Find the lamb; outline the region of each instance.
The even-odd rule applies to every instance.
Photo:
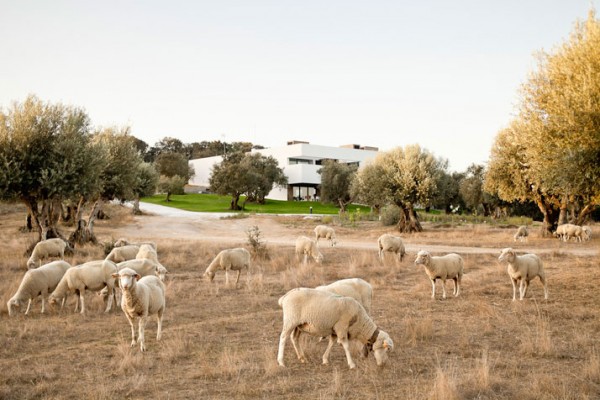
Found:
[[[297,288],[291,290],[279,299],[278,303],[283,310],[283,325],[280,337],[277,360],[280,366],[285,367],[284,360],[284,351],[287,338],[289,336],[300,361],[305,363],[305,358],[301,343],[296,341],[301,332],[320,337],[329,336],[329,344],[322,358],[323,364],[329,364],[329,354],[334,342],[334,334],[339,344],[343,346],[350,369],[354,369],[356,365],[352,359],[349,348],[349,339],[357,340],[372,349],[378,366],[383,365],[387,360],[387,352],[393,350],[393,342],[387,333],[379,329],[368,315],[363,306],[353,298],[338,295],[321,290],[305,288]]]
[[[584,234],[582,227],[577,225],[571,224],[563,224],[558,226],[556,231],[555,231],[554,235],[558,237],[562,240],[566,242],[572,237],[575,237],[577,241],[581,241]]]
[[[371,311],[372,293],[372,286],[367,282],[360,278],[349,278],[336,281],[328,285],[317,286],[315,289],[325,291],[339,295],[353,298],[359,302],[364,308],[368,315]]]
[[[432,285],[432,294],[431,298],[435,299],[435,283],[436,279],[442,279],[443,298],[446,298],[445,284],[447,279],[452,279],[454,282],[454,286],[453,293],[455,297],[459,295],[461,282],[463,274],[464,266],[463,260],[458,254],[452,253],[442,256],[433,256],[428,252],[422,250],[418,252],[415,262],[416,266],[420,264],[424,266],[426,274],[430,278]]]
[[[295,247],[295,251],[298,261],[300,260],[300,256],[304,254],[304,259],[303,263],[307,264],[309,254],[317,263],[322,263],[323,259],[323,255],[319,251],[317,245],[315,241],[305,236],[301,236],[296,239]]]
[[[156,263],[158,263],[158,258],[156,250],[151,245],[147,244],[144,244],[140,245],[139,250],[135,257],[137,259],[149,259],[155,262]]]
[[[115,263],[119,263],[125,261],[135,259],[141,247],[137,245],[124,245],[126,246],[116,247],[112,249],[105,259],[111,261]]]
[[[79,297],[75,309],[75,313],[78,310],[79,302],[81,302],[81,314],[85,314],[85,307],[84,298],[85,290],[100,291],[106,286],[108,290],[108,300],[105,312],[109,312],[112,307],[113,302],[115,281],[111,274],[117,273],[117,267],[111,260],[99,260],[88,262],[68,269],[49,298],[49,303],[53,306],[59,299],[63,300],[63,305],[69,294],[77,293]]]
[[[516,242],[518,240],[522,242],[523,241],[527,241],[528,235],[528,230],[527,226],[523,225],[518,227],[517,231],[514,236],[512,240]]]
[[[249,271],[250,263],[250,254],[245,248],[235,248],[233,249],[226,249],[217,254],[217,255],[205,270],[204,276],[207,277],[211,283],[214,278],[216,270],[221,269],[225,270],[226,284],[228,287],[229,283],[228,273],[230,270],[237,271],[237,276],[235,284],[237,285],[242,269],[245,268]]]
[[[317,244],[319,240],[318,239],[323,238],[330,241],[330,245],[333,247],[336,243],[336,237],[335,230],[331,227],[324,225],[319,225],[314,228],[315,237]]]
[[[512,248],[506,248],[501,251],[499,258],[500,263],[506,261],[508,264],[507,270],[512,282],[513,290],[513,301],[516,301],[516,285],[519,281],[519,288],[520,300],[523,300],[526,294],[530,281],[536,277],[539,276],[539,277],[544,289],[544,298],[548,300],[548,294],[545,274],[542,262],[538,256],[534,254],[526,254],[518,256]]]
[[[149,316],[157,315],[157,341],[161,340],[162,330],[162,319],[166,304],[165,297],[165,289],[163,283],[158,277],[150,275],[143,277],[131,268],[124,268],[118,272],[111,275],[118,281],[123,293],[121,301],[121,307],[127,318],[130,324],[132,337],[131,347],[134,347],[136,343],[134,322],[139,317],[138,330],[138,337],[137,341],[140,345],[140,351],[146,352],[145,339],[145,327]]]
[[[583,239],[587,241],[591,240],[592,234],[592,230],[590,226],[582,226],[583,235]]]
[[[114,243],[114,247],[120,247],[128,245],[135,245],[140,246],[144,244],[147,244],[154,248],[154,250],[157,250],[157,246],[155,242],[149,241],[143,242],[139,242],[135,243],[131,242],[125,238],[120,238]]]
[[[13,316],[13,307],[20,307],[23,302],[28,300],[28,304],[25,315],[29,313],[33,300],[39,295],[42,299],[41,313],[45,313],[45,301],[48,296],[56,287],[65,273],[72,266],[63,260],[59,260],[44,265],[36,269],[31,269],[26,272],[16,293],[7,303],[9,316]]]
[[[52,257],[59,257],[60,259],[64,259],[64,253],[66,248],[72,248],[63,239],[57,238],[53,238],[38,242],[35,246],[33,251],[30,257],[27,262],[28,269],[32,269],[41,264],[41,260],[45,258]]]
[[[402,261],[405,254],[405,248],[401,237],[396,236],[389,234],[382,234],[378,239],[379,254],[379,258],[383,261],[384,257],[384,252],[389,252],[394,253],[398,256],[400,261]]]

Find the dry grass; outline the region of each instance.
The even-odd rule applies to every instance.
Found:
[[[0,399],[150,398],[157,399],[207,398],[216,399],[274,398],[355,399],[592,399],[600,397],[600,359],[597,340],[600,329],[600,274],[596,257],[576,257],[568,253],[575,245],[559,247],[556,242],[531,237],[526,247],[550,250],[542,254],[548,276],[550,299],[544,302],[540,281],[532,281],[526,302],[512,302],[512,288],[504,267],[498,264],[493,254],[464,254],[466,271],[460,298],[430,300],[430,284],[422,270],[414,266],[410,254],[402,263],[389,259],[381,263],[375,251],[323,248],[325,263],[298,265],[291,246],[269,245],[269,260],[255,260],[249,274],[243,273],[237,288],[225,286],[222,271],[211,285],[200,278],[209,261],[228,244],[146,236],[158,244],[160,260],[170,270],[162,341],[156,342],[156,321],[151,319],[146,328],[147,354],[130,347],[130,328],[120,309],[104,315],[101,297],[87,293],[88,315],[72,314],[73,299],[66,310],[41,315],[38,301],[28,316],[7,317],[6,302],[16,290],[25,269],[24,250],[33,238],[19,231],[24,215],[3,210],[0,217],[0,344]],[[286,350],[286,369],[277,366],[276,357],[282,315],[276,299],[295,286],[314,286],[351,276],[364,278],[374,286],[373,319],[394,338],[395,348],[386,367],[377,368],[372,357],[366,360],[356,354],[357,370],[348,370],[342,347],[335,345],[328,367],[320,364],[326,343],[305,335],[307,364],[299,364],[290,345]],[[512,244],[512,231],[482,227],[452,229],[438,228],[405,237],[405,242],[414,243],[501,247]],[[338,237],[368,238],[373,241],[385,230],[376,225],[362,225],[356,228],[340,227]],[[97,224],[102,242],[118,238],[113,229],[125,219],[115,218]],[[89,246],[67,260],[74,263],[102,257],[102,248]],[[305,229],[306,222],[296,221],[289,229]],[[597,238],[583,246],[598,246]]]

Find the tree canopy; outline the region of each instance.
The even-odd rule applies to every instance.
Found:
[[[338,162],[334,160],[326,160],[322,163],[322,167],[317,171],[321,176],[321,184],[320,189],[321,201],[325,203],[333,203],[339,206],[341,212],[345,212],[347,205],[352,202],[352,198],[351,185],[359,165]]]

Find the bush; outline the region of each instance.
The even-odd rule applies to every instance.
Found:
[[[394,205],[388,205],[381,210],[380,219],[383,226],[393,226],[399,223],[402,210],[398,206]]]
[[[266,245],[261,237],[260,229],[256,226],[251,226],[253,227],[248,228],[246,232],[248,240],[247,242],[251,249],[252,254],[255,259],[258,258],[268,259],[268,253]]]

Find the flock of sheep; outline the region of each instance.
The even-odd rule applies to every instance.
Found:
[[[132,243],[120,238],[105,259],[91,261],[73,267],[63,260],[68,244],[60,239],[50,239],[37,243],[27,263],[28,268],[17,291],[7,304],[9,315],[14,315],[15,309],[28,302],[25,314],[29,313],[33,300],[40,296],[42,305],[41,312],[45,312],[45,299],[52,305],[60,302],[61,310],[70,294],[78,295],[75,311],[85,312],[85,290],[101,292],[105,297],[107,313],[119,301],[131,327],[132,347],[138,343],[142,352],[146,350],[144,332],[147,319],[156,315],[158,325],[157,340],[161,339],[162,319],[165,308],[165,287],[163,283],[168,271],[158,262],[157,247],[154,242]],[[362,342],[364,356],[373,351],[378,366],[384,364],[387,359],[387,352],[393,349],[393,341],[387,333],[376,326],[370,315],[373,289],[370,284],[359,278],[349,278],[315,288],[295,288],[283,295],[278,302],[283,311],[283,327],[280,335],[277,362],[284,367],[284,352],[287,339],[291,341],[299,360],[306,361],[299,337],[302,333],[329,339],[329,343],[322,360],[327,365],[330,351],[335,341],[343,346],[349,368],[356,368],[349,349],[349,340]],[[517,297],[516,292],[519,285],[519,299],[524,300],[530,282],[538,276],[543,286],[545,300],[548,294],[543,264],[536,254],[517,255],[511,247],[501,250],[499,261],[507,263],[507,269],[513,288],[513,302]],[[454,281],[453,296],[459,296],[464,268],[463,258],[454,253],[434,257],[428,251],[418,251],[414,264],[422,266],[432,285],[431,297],[435,299],[436,279],[442,282],[442,297],[446,298],[445,280]],[[242,270],[250,268],[251,255],[244,247],[220,251],[205,270],[204,277],[211,283],[219,269],[225,271],[226,285],[229,285],[229,271],[237,272],[235,283],[236,287]],[[304,236],[298,237],[295,244],[295,253],[299,262],[307,263],[309,257],[319,264],[324,259],[317,245],[320,238],[327,240],[332,247],[337,243],[334,228],[320,225],[314,229],[315,239]],[[385,253],[393,253],[401,262],[406,253],[402,238],[385,233],[378,238],[378,257],[383,260]],[[568,224],[560,226],[555,235],[564,240],[574,237],[580,240],[590,240],[591,229]],[[518,227],[514,240],[525,240],[528,235],[527,227]],[[61,259],[40,266],[42,259],[57,256]],[[139,318],[137,341],[134,324]]]

